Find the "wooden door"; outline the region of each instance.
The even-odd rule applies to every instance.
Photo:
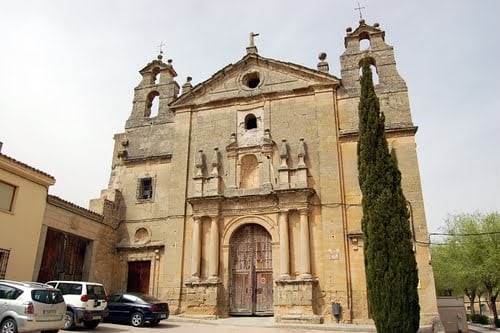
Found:
[[[47,231],[40,269],[37,280],[39,282],[46,282],[50,280],[68,280],[77,281],[83,279],[83,269],[87,247],[90,241],[78,236],[62,232],[49,228]]]
[[[140,292],[145,294],[149,294],[149,285],[150,277],[151,261],[137,261],[135,262],[129,262],[128,265],[127,291],[132,292]]]
[[[231,270],[230,283],[230,313],[233,315],[273,315],[273,288],[272,255],[271,238],[268,232],[262,226],[255,224],[249,224],[243,226],[236,231],[232,237],[230,243]]]

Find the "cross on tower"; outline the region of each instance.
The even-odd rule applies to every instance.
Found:
[[[354,8],[354,9],[359,11],[360,19],[362,19],[362,11],[360,10],[365,9],[365,7],[361,7],[359,1],[358,3],[358,7]]]
[[[161,43],[158,45],[159,51],[160,56],[162,53],[163,55],[163,47],[166,46],[163,42],[162,40]]]

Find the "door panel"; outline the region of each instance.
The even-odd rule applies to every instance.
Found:
[[[151,261],[139,261],[135,262],[129,262],[128,265],[127,291],[132,292],[139,292],[149,294],[149,286],[151,265]]]
[[[233,234],[230,243],[231,268],[230,303],[230,313],[234,315],[273,315],[273,289],[272,256],[271,237],[265,228],[256,224],[249,224],[241,227]]]
[[[233,276],[234,280],[234,289],[238,291],[233,293],[234,298],[231,303],[231,312],[242,314],[252,314],[252,295],[251,276],[250,272],[235,272]]]
[[[272,272],[256,272],[256,305],[255,314],[273,314],[273,277]]]

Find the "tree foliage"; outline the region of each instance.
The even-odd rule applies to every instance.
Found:
[[[416,333],[419,326],[420,309],[417,289],[418,281],[417,265],[412,246],[408,206],[401,187],[401,175],[397,165],[395,153],[389,153],[385,132],[385,117],[380,111],[379,101],[374,90],[369,58],[363,61],[361,83],[361,94],[359,106],[359,128],[358,159],[359,181],[363,197],[362,202],[363,213],[362,226],[364,237],[364,251],[369,307],[378,332],[389,333]]]
[[[443,295],[444,290],[452,290],[453,295],[468,295],[473,310],[474,296],[486,292],[488,299],[488,303],[495,319],[499,319],[495,303],[500,291],[500,213],[486,214],[475,213],[452,216],[447,219],[444,231],[448,236],[442,241],[440,246],[431,246],[437,293]]]

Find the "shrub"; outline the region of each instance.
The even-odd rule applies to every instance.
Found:
[[[485,325],[489,324],[489,319],[487,316],[478,314],[473,314],[475,315],[471,315],[470,319],[472,323],[476,323]]]

